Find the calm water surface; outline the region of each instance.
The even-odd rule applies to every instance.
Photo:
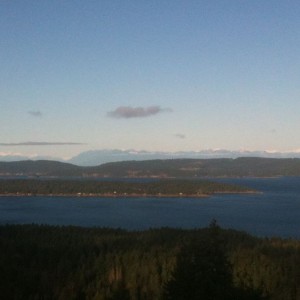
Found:
[[[65,225],[118,227],[137,230],[158,227],[198,228],[207,226],[214,217],[222,227],[244,230],[259,236],[276,236],[300,238],[300,177],[285,177],[283,178],[259,179],[254,178],[240,179],[219,179],[219,181],[234,183],[250,187],[262,192],[262,194],[244,195],[218,195],[207,198],[198,199],[192,198],[110,198],[68,197],[0,197],[0,224],[20,224],[33,223],[59,225]]]

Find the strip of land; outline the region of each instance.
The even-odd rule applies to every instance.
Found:
[[[255,193],[255,191],[246,187],[221,183],[205,180],[159,180],[148,182],[107,181],[85,180],[50,180],[28,179],[14,179],[10,180],[0,180],[0,195],[5,196],[67,196],[90,197],[206,197],[213,194],[220,193]]]

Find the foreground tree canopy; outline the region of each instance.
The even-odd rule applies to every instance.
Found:
[[[129,232],[117,229],[97,228],[59,227],[31,225],[14,225],[0,226],[0,267],[1,273],[0,290],[2,299],[136,299],[204,299],[208,300],[245,299],[295,300],[300,299],[300,242],[295,240],[271,239],[260,239],[241,232],[220,229],[214,222],[209,228],[196,230],[158,229],[139,232]]]

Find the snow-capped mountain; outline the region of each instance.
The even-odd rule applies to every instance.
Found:
[[[80,153],[80,154],[68,160],[63,160],[65,159],[55,157],[15,155],[10,154],[0,153],[0,161],[10,161],[33,160],[52,160],[70,163],[81,166],[94,166],[110,162],[114,162],[135,160],[140,161],[144,160],[163,159],[173,159],[184,158],[199,159],[222,158],[254,157],[275,158],[300,158],[300,151],[290,151],[286,152],[270,151],[256,151],[240,150],[234,151],[222,149],[213,149],[197,151],[164,152],[157,151],[151,152],[152,151],[121,150],[116,149],[114,150],[92,150]]]
[[[83,152],[69,160],[68,162],[78,165],[87,166],[93,166],[98,165],[109,162],[113,162],[135,160],[167,159],[190,158],[198,159],[221,158],[253,157],[278,158],[300,158],[300,152],[287,152],[263,151],[233,151],[221,149],[211,150],[193,151],[171,152],[153,152],[147,151],[125,150],[95,150]]]

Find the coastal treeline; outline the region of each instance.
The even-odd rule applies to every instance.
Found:
[[[132,195],[147,196],[162,196],[166,195],[175,196],[198,196],[207,195],[215,193],[238,193],[252,191],[244,187],[229,184],[213,182],[206,180],[173,180],[169,179],[148,181],[122,181],[76,180],[55,180],[33,179],[12,179],[10,180],[0,180],[0,194],[4,195],[15,194],[27,195],[99,195],[128,196]]]
[[[187,230],[165,228],[131,232],[119,229],[97,228],[62,227],[40,225],[10,225],[0,226],[0,269],[1,273],[0,288],[1,299],[116,299],[148,300],[199,299],[224,300],[228,299],[249,300],[259,299],[280,300],[300,300],[300,241],[275,238],[269,239],[254,237],[242,232],[222,229],[213,221],[207,229]]]

